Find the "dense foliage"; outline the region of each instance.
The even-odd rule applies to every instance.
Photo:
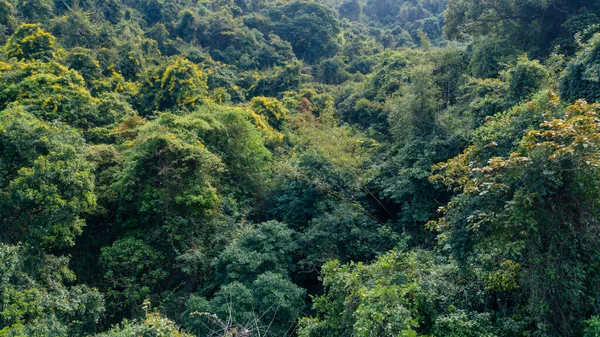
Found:
[[[0,337],[35,336],[253,337],[284,336],[317,337],[591,337],[600,335],[600,1],[591,0],[207,0],[0,0],[0,191]]]

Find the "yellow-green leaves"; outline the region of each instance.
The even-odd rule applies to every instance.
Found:
[[[523,140],[523,146],[530,150],[541,149],[548,151],[548,159],[552,161],[576,160],[579,165],[585,166],[596,169],[600,166],[600,155],[598,150],[600,147],[600,103],[590,104],[581,100],[570,106],[564,116],[542,123],[539,130],[531,130]]]
[[[560,308],[583,305],[580,293],[590,291],[582,282],[587,276],[582,272],[571,272],[588,268],[597,255],[596,242],[600,212],[597,201],[600,197],[600,156],[598,152],[600,145],[600,105],[579,101],[566,108],[557,96],[550,92],[543,99],[539,97],[506,113],[496,115],[474,133],[474,143],[460,155],[433,168],[438,173],[430,179],[443,183],[457,193],[450,202],[441,210],[442,218],[429,223],[429,227],[440,232],[439,241],[448,248],[464,269],[474,273],[488,291],[494,294],[517,293],[533,312],[538,326],[562,320]],[[548,303],[555,303],[556,308],[547,307]]]
[[[261,96],[256,96],[250,102],[250,109],[251,107],[250,119],[257,129],[261,131],[265,140],[265,143],[273,147],[282,145],[284,139],[284,135],[281,131],[286,116],[289,112],[281,102],[274,98],[270,98]]]
[[[54,47],[55,37],[51,34],[43,30],[39,24],[22,24],[10,38],[9,38],[5,47],[5,51],[8,57],[14,57],[20,60],[25,59],[29,60],[34,59],[44,59],[51,58]]]
[[[289,112],[281,102],[274,98],[270,98],[262,96],[258,96],[251,99],[250,106],[254,112],[265,117],[269,123],[274,127],[279,130],[283,121],[285,117]]]
[[[9,64],[10,66],[0,71],[3,80],[0,84],[1,93],[0,98],[0,107],[4,108],[11,103],[24,106],[32,113],[43,120],[50,121],[60,120],[74,126],[85,128],[93,125],[96,121],[93,115],[93,105],[97,103],[85,86],[85,82],[80,74],[55,62],[48,62],[34,61],[32,62],[18,62]]]
[[[415,250],[410,252],[391,251],[382,255],[370,264],[356,263],[342,264],[336,260],[326,263],[322,268],[321,273],[325,290],[324,294],[313,299],[316,316],[301,318],[299,325],[299,337],[319,336],[355,336],[359,337],[386,336],[417,337],[420,330],[431,329],[430,315],[440,299],[450,293],[453,286],[443,278],[445,271],[432,260],[432,256],[424,251]]]
[[[181,331],[177,324],[156,312],[146,314],[145,319],[131,321],[125,320],[120,324],[118,324],[108,331],[102,334],[98,335],[98,337],[128,337],[132,336],[157,337],[193,337],[191,335]]]
[[[192,108],[201,105],[208,100],[208,90],[205,74],[193,63],[183,57],[171,58],[168,63],[162,66],[148,72],[143,80],[140,90],[139,105],[144,115],[149,115],[156,111],[162,111],[174,108]]]
[[[21,108],[12,108],[0,112],[0,194],[5,195],[0,201],[0,215],[4,229],[1,236],[3,242],[26,242],[41,249],[70,247],[86,223],[81,216],[95,206],[94,181],[90,165],[83,157],[82,153],[84,145],[82,138],[76,131],[59,124],[51,125],[39,120]]]

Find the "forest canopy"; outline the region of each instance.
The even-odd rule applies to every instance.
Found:
[[[42,336],[155,337],[599,337],[600,330],[600,1],[587,0],[0,0],[0,337]]]

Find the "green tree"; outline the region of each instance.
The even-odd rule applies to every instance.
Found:
[[[96,197],[94,193],[94,179],[91,166],[82,155],[86,145],[77,131],[61,124],[49,124],[39,120],[19,107],[13,107],[0,112],[0,191],[6,197],[0,198],[0,214],[2,218],[2,241],[14,243],[22,241],[40,249],[61,248],[72,246],[76,236],[80,234],[85,224],[82,215],[94,207],[96,203]]]
[[[184,130],[195,136],[212,153],[218,156],[223,163],[226,171],[219,175],[218,186],[223,194],[233,193],[241,202],[244,198],[253,197],[260,198],[268,188],[267,175],[270,171],[268,167],[272,159],[272,155],[265,147],[262,134],[253,123],[254,119],[252,112],[238,107],[229,107],[211,104],[200,107],[189,115],[178,117],[168,114],[163,115],[158,119],[158,123],[176,129]]]
[[[242,334],[249,336],[286,336],[291,334],[294,329],[297,318],[304,306],[305,291],[297,286],[280,274],[267,272],[258,276],[256,280],[249,286],[236,282],[225,285],[217,292],[211,301],[207,301],[203,298],[194,296],[189,300],[187,309],[184,314],[186,325],[192,327],[197,334],[203,334],[224,336]]]
[[[458,193],[443,211],[443,218],[430,226],[440,231],[442,242],[450,246],[454,255],[465,270],[483,269],[479,276],[485,283],[489,291],[501,296],[518,292],[520,300],[512,310],[523,308],[529,315],[536,333],[569,336],[575,335],[577,325],[592,308],[586,298],[597,296],[596,288],[587,286],[595,282],[595,258],[598,253],[594,241],[598,233],[597,185],[596,150],[598,106],[579,101],[567,109],[554,94],[548,93],[537,97],[533,101],[496,116],[474,133],[474,144],[457,157],[437,166],[438,172],[432,179],[443,182]],[[564,308],[569,308],[569,315],[565,316]]]
[[[534,0],[514,1],[508,0],[475,2],[467,0],[449,0],[444,14],[446,23],[444,28],[448,37],[461,39],[470,36],[483,36],[496,35],[507,45],[514,46],[517,50],[529,52],[536,56],[549,54],[550,48],[555,40],[568,34],[564,23],[581,9],[585,8],[595,11],[599,9],[597,1],[574,1],[562,0],[540,1]]]
[[[35,23],[38,22],[46,22],[52,17],[54,9],[54,5],[52,0],[17,0],[16,5],[17,11],[25,18],[27,22]]]
[[[478,336],[485,337],[495,337],[496,335],[492,333],[493,329],[491,322],[491,316],[487,313],[469,313],[462,310],[458,310],[443,316],[438,317],[435,321],[434,330],[434,335],[437,336],[462,337],[474,337]]]
[[[561,95],[572,102],[578,99],[584,99],[595,102],[600,101],[600,92],[598,89],[598,84],[600,81],[600,34],[596,34],[568,64],[561,82]]]
[[[144,320],[125,320],[121,323],[116,325],[107,332],[97,335],[99,337],[126,337],[130,336],[149,337],[191,337],[193,336],[185,332],[181,332],[177,324],[169,319],[162,316],[158,313],[148,313]]]
[[[589,320],[585,321],[586,327],[584,333],[584,337],[590,337],[597,336],[600,332],[600,319],[596,316],[592,316]]]
[[[392,132],[397,139],[409,139],[429,136],[435,131],[436,125],[436,117],[441,109],[441,90],[435,85],[433,73],[434,69],[432,64],[426,64],[422,65],[416,65],[411,68],[408,73],[410,83],[401,89],[401,95],[397,100],[392,101],[393,107],[389,114],[389,121]]]
[[[10,1],[4,0],[0,2],[0,24],[7,30],[0,33],[4,37],[0,41],[3,45],[7,34],[12,34],[16,28],[17,24],[16,17],[16,11],[14,5]]]
[[[237,280],[249,286],[261,273],[270,272],[286,275],[297,246],[292,237],[294,231],[288,228],[285,224],[275,221],[270,221],[244,229],[240,234],[219,256],[216,263],[217,278],[221,284],[226,284]]]
[[[98,264],[104,269],[104,278],[110,287],[106,292],[112,312],[139,314],[139,306],[156,288],[156,284],[168,276],[168,272],[162,268],[164,260],[156,250],[146,244],[141,240],[130,237],[126,237],[116,241],[110,246],[102,248]]]
[[[93,83],[93,81],[98,79],[101,74],[101,70],[99,62],[95,59],[92,51],[86,49],[80,48],[73,48],[70,53],[66,56],[65,61],[69,68],[76,70],[85,80],[88,87]]]
[[[345,68],[345,66],[341,60],[336,58],[333,58],[322,61],[318,66],[317,70],[316,79],[320,82],[328,84],[340,84],[346,81],[349,77],[349,75]]]
[[[280,97],[285,91],[297,90],[300,86],[301,78],[301,66],[300,62],[296,61],[294,62],[287,63],[283,66],[274,67],[268,71],[262,72],[253,78],[254,81],[249,85],[249,97],[260,96]]]
[[[64,15],[53,20],[52,33],[60,39],[63,46],[71,48],[77,47],[92,48],[99,42],[97,35],[99,31],[94,25],[91,20],[91,14],[80,9],[74,8],[76,9],[71,9]]]
[[[445,280],[452,270],[436,264],[429,253],[419,250],[410,252],[392,251],[381,256],[371,264],[353,263],[342,265],[338,260],[331,261],[324,265],[321,272],[325,293],[315,298],[313,307],[316,312],[316,316],[301,318],[298,335],[304,337],[329,336],[404,336],[408,337],[426,335],[430,330],[431,326],[427,324],[438,312],[444,300],[452,300],[458,288]]]
[[[341,5],[339,9],[340,17],[347,18],[354,21],[359,21],[362,13],[361,12],[361,7],[359,1],[355,0],[347,0]]]
[[[331,10],[324,6],[314,2],[295,1],[281,8],[281,15],[275,26],[274,32],[282,38],[290,43],[296,56],[310,63],[313,63],[322,58],[331,56],[337,49],[336,37],[340,30],[338,21]]]
[[[15,246],[0,244],[0,299],[4,305],[0,315],[0,336],[76,336],[87,335],[94,332],[101,316],[104,312],[103,299],[102,294],[96,290],[83,285],[74,285],[75,276],[68,267],[69,258],[50,255],[41,255],[33,254],[21,245]]]
[[[192,11],[188,10],[184,10],[180,15],[180,20],[176,29],[177,35],[187,42],[192,41],[196,39],[196,32],[199,27],[198,20],[196,16]]]
[[[161,123],[148,123],[140,127],[136,138],[124,144],[124,165],[113,188],[119,192],[121,221],[124,227],[139,228],[160,233],[161,240],[178,246],[195,238],[197,233],[205,230],[202,217],[211,214],[218,200],[216,190],[211,183],[222,168],[220,159],[207,150],[194,134],[183,129],[169,128]]]
[[[515,65],[509,68],[504,75],[505,79],[508,84],[508,93],[511,99],[515,101],[530,97],[543,88],[549,76],[547,69],[538,62],[529,60],[526,56],[521,56]]]

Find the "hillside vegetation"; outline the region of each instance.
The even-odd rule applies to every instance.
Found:
[[[0,337],[190,337],[598,337],[600,333],[600,1],[591,0],[0,0],[0,209]]]

